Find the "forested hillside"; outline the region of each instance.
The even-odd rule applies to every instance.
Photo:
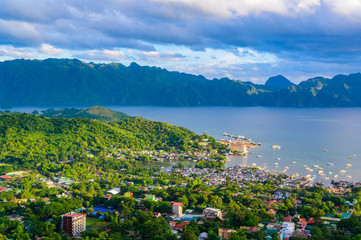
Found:
[[[72,106],[109,105],[145,105],[168,106],[266,106],[289,107],[361,107],[361,74],[339,75],[331,79],[319,77],[307,80],[295,85],[283,76],[271,77],[264,86],[245,81],[233,80],[226,78],[209,80],[202,76],[169,71],[155,67],[140,66],[134,62],[128,67],[119,63],[103,64],[87,63],[74,59],[20,60],[0,62],[0,106],[5,109],[14,106]]]

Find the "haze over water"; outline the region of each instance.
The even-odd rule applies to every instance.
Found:
[[[130,115],[143,117],[147,119],[166,122],[179,126],[185,127],[199,134],[206,132],[217,139],[224,138],[223,133],[225,132],[236,135],[243,135],[257,142],[263,143],[261,147],[249,149],[250,153],[246,159],[239,156],[232,156],[226,166],[241,164],[251,165],[255,163],[262,168],[266,162],[269,170],[276,170],[280,171],[289,166],[288,174],[298,173],[302,175],[318,175],[318,169],[312,168],[312,165],[319,165],[330,180],[335,174],[339,175],[338,180],[345,179],[349,174],[353,177],[348,181],[361,181],[361,108],[275,108],[253,107],[146,107],[138,107],[110,106],[111,109],[124,112]],[[17,108],[12,111],[31,112],[36,108]],[[270,147],[275,144],[281,146],[281,150],[275,150]],[[315,171],[312,172],[307,171],[303,165],[307,165]],[[335,166],[328,166],[327,163],[333,163]],[[346,170],[345,174],[340,173],[340,170]],[[352,164],[352,167],[346,167],[346,164]],[[348,158],[356,153],[356,157]],[[259,154],[263,158],[256,158]],[[315,180],[322,180],[318,176]],[[282,158],[278,162],[276,158]],[[297,164],[292,164],[293,160]],[[277,168],[275,162],[279,164]]]

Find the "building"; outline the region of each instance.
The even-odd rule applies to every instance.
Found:
[[[70,236],[80,236],[80,233],[86,230],[86,214],[72,214],[70,215],[64,215],[63,218],[63,230]]]
[[[178,216],[176,217],[181,217],[183,215],[182,211],[182,207],[183,203],[179,202],[171,202],[172,206],[172,212]]]
[[[281,233],[280,236],[281,234],[281,239],[288,238],[290,238],[295,230],[295,223],[291,222],[283,222]]]
[[[113,195],[116,195],[120,193],[120,188],[114,188],[107,191],[107,193],[109,193]]]
[[[223,239],[228,239],[230,238],[232,233],[234,232],[234,233],[238,232],[235,230],[221,227],[219,228],[218,229],[218,236],[222,238]]]
[[[203,212],[203,218],[210,219],[215,219],[217,218],[222,219],[222,213],[220,209],[212,208],[208,207],[210,208],[205,208]]]

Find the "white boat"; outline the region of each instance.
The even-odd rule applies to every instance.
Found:
[[[334,166],[334,164],[332,163],[327,163],[328,166]]]
[[[325,152],[328,152],[328,150],[326,149],[322,150]]]
[[[295,160],[294,162],[293,160],[292,164],[296,164]]]
[[[353,177],[349,175],[345,177],[347,178],[348,179],[352,178]]]
[[[279,165],[280,164],[276,162],[275,165]]]
[[[319,168],[319,166],[318,165],[314,165],[311,167],[315,168]]]
[[[340,173],[346,173],[346,170],[340,170]]]
[[[262,158],[262,156],[261,155],[257,155],[256,158]]]
[[[321,170],[317,173],[321,174],[325,173]]]
[[[279,145],[272,145],[272,149],[281,149],[281,146]]]
[[[280,158],[276,158],[277,161],[280,161],[282,159]]]
[[[256,166],[256,163],[253,163],[252,166]]]

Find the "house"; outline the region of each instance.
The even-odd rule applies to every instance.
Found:
[[[299,238],[307,239],[308,237],[308,233],[304,231],[294,231],[292,235],[292,237]]]
[[[286,222],[291,222],[293,218],[291,217],[293,216],[286,216],[286,218],[285,216],[283,220]]]
[[[274,214],[274,215],[278,212],[273,209],[269,209],[267,212],[267,213]]]
[[[172,213],[176,214],[178,216],[176,217],[181,217],[183,215],[182,211],[182,207],[183,203],[179,202],[171,202],[172,206]]]
[[[232,233],[236,233],[237,231],[235,230],[221,227],[219,228],[218,229],[218,236],[223,239],[228,239],[230,238]]]
[[[257,227],[252,227],[247,231],[250,233],[258,232],[259,230],[259,228]]]
[[[2,175],[1,177],[0,175],[0,180],[3,181],[9,181],[13,178],[11,177],[6,175]]]
[[[264,203],[268,206],[269,206],[273,204],[278,204],[278,201],[274,200],[270,200],[272,201],[268,201]]]
[[[112,196],[111,194],[106,194],[104,197],[105,199],[110,200]]]
[[[222,219],[222,213],[220,209],[213,208],[207,207],[209,208],[205,208],[203,212],[203,218],[210,219],[215,219],[217,218]]]

